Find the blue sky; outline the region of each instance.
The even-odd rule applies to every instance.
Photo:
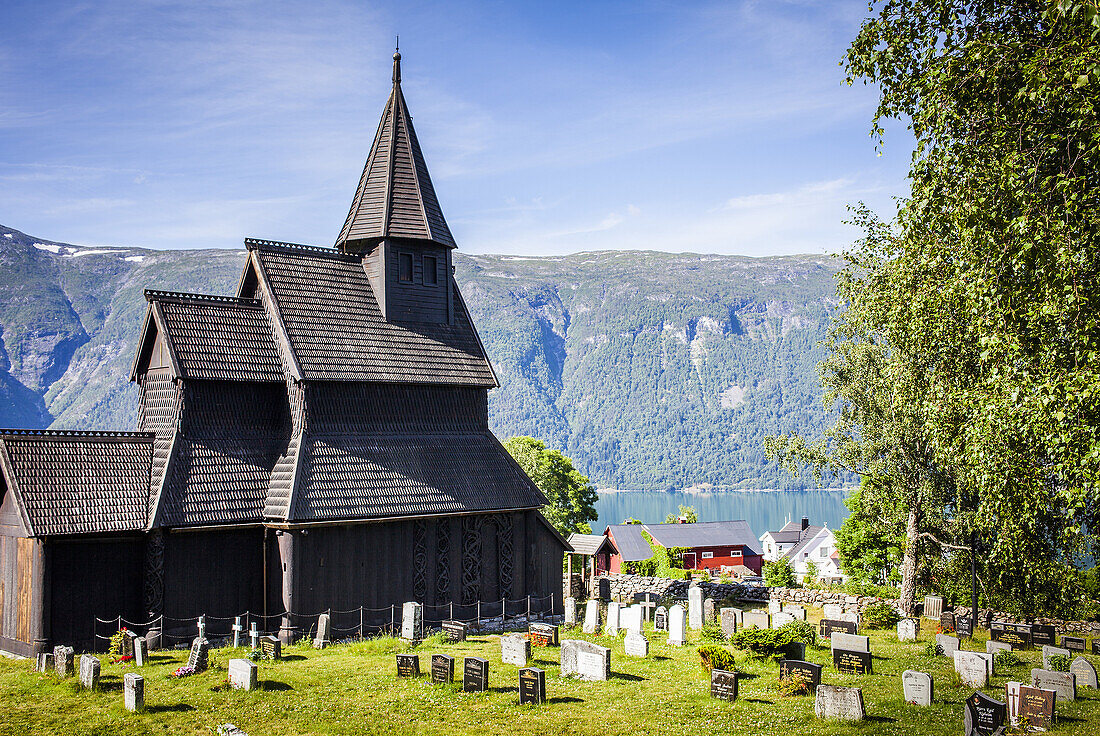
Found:
[[[911,142],[903,127],[894,125],[880,157],[868,135],[876,97],[872,88],[845,85],[839,61],[867,11],[866,1],[662,2],[307,2],[6,2],[0,8],[0,223],[44,238],[89,245],[130,245],[160,248],[239,247],[245,236],[327,245],[336,239],[389,91],[394,35],[401,34],[404,90],[445,215],[463,252],[538,255],[627,248],[762,255],[840,250],[857,234],[843,223],[846,205],[862,200],[885,214],[905,192]]]

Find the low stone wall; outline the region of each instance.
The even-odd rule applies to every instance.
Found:
[[[623,574],[601,576],[596,582],[599,597],[622,602],[632,602],[636,593],[651,593],[659,598],[686,599],[688,588],[693,581]],[[734,583],[714,583],[707,581],[698,581],[697,585],[703,590],[705,596],[719,600],[731,597],[744,601],[766,601],[768,597],[768,589],[760,585],[754,585]]]

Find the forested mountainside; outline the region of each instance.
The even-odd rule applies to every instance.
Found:
[[[499,437],[530,434],[567,453],[601,487],[657,490],[710,485],[720,488],[802,488],[809,480],[790,478],[763,455],[763,438],[778,432],[820,433],[830,421],[821,404],[816,367],[834,298],[832,276],[840,265],[828,256],[747,257],[626,251],[547,257],[456,255],[456,277],[502,385],[490,393],[490,424]],[[134,424],[137,391],[127,380],[145,308],[142,288],[233,294],[245,257],[244,250],[176,250],[76,246],[39,239],[0,225],[0,426],[127,429]]]

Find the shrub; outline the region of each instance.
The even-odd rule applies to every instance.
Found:
[[[791,672],[788,677],[780,678],[779,683],[779,694],[784,697],[789,697],[809,694],[810,690],[809,683],[799,672]]]
[[[943,650],[941,646],[934,641],[931,641],[926,644],[924,651],[925,656],[933,657],[943,656]]]
[[[796,620],[783,625],[780,630],[786,630],[791,631],[792,641],[802,642],[808,646],[813,646],[816,644],[817,632],[814,626],[809,621]]]
[[[764,629],[752,628],[740,630],[729,637],[730,642],[738,648],[752,652],[754,656],[762,658],[782,655],[790,644],[802,640],[796,637],[794,631],[785,625],[779,629]]]
[[[702,667],[708,672],[713,669],[735,671],[736,662],[733,653],[721,647],[713,645],[704,645],[696,648],[701,660]]]
[[[794,583],[794,574],[789,561],[785,558],[781,558],[777,560],[763,563],[763,576],[765,585],[769,587],[792,587]]]
[[[1015,653],[1009,650],[998,650],[994,655],[993,659],[995,668],[1004,668],[1017,666],[1023,662]]]
[[[883,601],[879,601],[871,604],[865,610],[863,616],[865,622],[871,628],[892,628],[897,624],[901,617],[895,607]]]
[[[733,578],[727,573],[722,573],[719,578],[719,584],[733,584]]]
[[[1047,657],[1048,668],[1053,671],[1062,672],[1068,672],[1070,665],[1070,658],[1062,654],[1054,654]]]
[[[708,622],[703,625],[700,633],[700,637],[703,641],[716,642],[727,642],[727,637],[720,625],[714,622]]]

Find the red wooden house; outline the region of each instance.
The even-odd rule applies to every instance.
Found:
[[[668,548],[675,547],[684,548],[683,565],[685,569],[717,570],[723,567],[744,566],[759,576],[763,561],[759,542],[745,520],[690,523],[613,525],[604,530],[613,547],[609,570],[614,573],[623,572],[630,563],[649,559],[653,552],[641,532],[646,531],[658,545]]]

